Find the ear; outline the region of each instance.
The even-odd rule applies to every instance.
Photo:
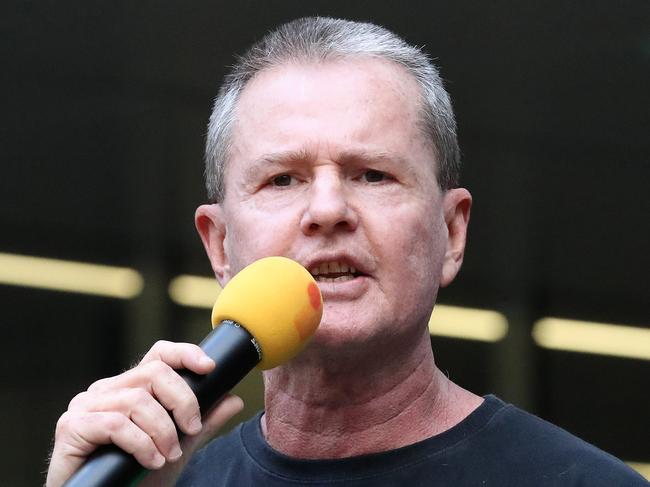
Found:
[[[472,200],[471,194],[465,188],[455,188],[446,191],[443,198],[444,217],[448,235],[445,255],[443,263],[441,280],[440,285],[444,287],[450,284],[458,273],[461,267],[463,260]]]
[[[216,277],[222,287],[231,279],[229,260],[224,247],[226,232],[225,220],[222,207],[218,204],[208,204],[199,206],[195,213],[195,225],[203,243],[206,252]]]

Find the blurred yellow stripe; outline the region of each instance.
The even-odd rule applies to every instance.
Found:
[[[507,333],[507,321],[503,315],[494,311],[465,308],[442,305],[436,305],[435,310],[429,322],[429,330],[434,335],[491,342],[501,340]],[[191,275],[180,275],[171,280],[169,287],[169,293],[172,300],[179,305],[202,308],[212,308],[221,289],[216,279]]]
[[[29,287],[69,292],[104,296],[123,299],[130,299],[141,293],[144,283],[141,274],[134,269],[73,261],[4,253],[0,253],[0,284]]]
[[[650,480],[650,463],[630,462],[624,462],[639,473],[648,480]]]
[[[597,354],[639,359],[650,360],[650,329],[629,326],[554,318],[543,318],[535,323],[532,334],[535,341],[541,347],[550,349]]]
[[[432,335],[487,342],[496,342],[504,338],[508,332],[508,322],[504,315],[495,311],[489,310],[441,305],[437,304],[429,321],[429,330]]]
[[[186,306],[211,309],[222,289],[214,277],[211,278],[191,275],[179,275],[171,280],[168,289],[169,294],[172,300],[178,304]]]

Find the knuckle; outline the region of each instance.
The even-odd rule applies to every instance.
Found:
[[[144,364],[156,359],[161,355],[168,346],[170,342],[166,340],[157,340],[153,345],[145,354],[141,359],[140,364]]]
[[[111,384],[112,378],[104,378],[94,382],[94,383],[89,386],[88,391],[88,392],[92,392],[106,390],[109,386]]]
[[[79,393],[72,398],[68,405],[68,410],[77,410],[82,408],[85,403],[86,399],[88,395],[88,391],[84,391],[84,392]]]
[[[162,448],[166,449],[171,448],[174,444],[178,442],[178,438],[175,429],[169,421],[169,425],[166,421],[165,423],[157,425],[157,430],[149,432],[149,436],[154,443]]]
[[[175,425],[169,416],[169,420],[161,422],[160,425],[159,435],[158,437],[162,439],[171,443],[178,441],[178,436],[177,431]]]
[[[138,387],[132,387],[121,391],[122,397],[122,401],[129,406],[138,406],[147,401],[150,394],[142,388]]]
[[[87,424],[90,418],[88,413],[72,411],[66,411],[61,415],[57,421],[55,430],[54,439],[56,443],[66,443],[70,441],[78,441],[80,434],[83,435],[83,432],[87,430]]]
[[[152,397],[150,393],[145,390],[141,388],[134,388],[126,390],[126,393],[128,402],[133,405],[140,405],[148,403]]]
[[[193,393],[189,392],[189,393],[179,396],[178,409],[189,414],[198,412],[199,408],[198,401],[196,397]]]
[[[190,343],[186,343],[184,344],[183,344],[186,348],[188,352],[196,354],[197,353],[202,355],[206,354],[205,353],[198,345]]]
[[[123,415],[119,413],[106,413],[104,419],[104,426],[107,430],[111,432],[115,432],[125,427],[127,422],[127,418]]]
[[[133,437],[134,448],[132,453],[135,453],[141,456],[146,461],[150,461],[158,451],[158,450],[150,436],[143,434],[138,434]]]
[[[151,348],[150,351],[156,351],[167,348],[173,343],[167,340],[157,340]]]
[[[70,424],[72,420],[73,415],[70,411],[65,411],[59,418],[56,425],[55,434],[55,438],[57,438],[65,433],[70,430]]]
[[[154,360],[148,363],[144,366],[153,374],[157,375],[155,376],[168,374],[172,370],[170,366],[161,360]]]

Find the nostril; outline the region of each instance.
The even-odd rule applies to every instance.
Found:
[[[341,220],[335,224],[335,226],[340,228],[343,227],[349,227],[350,225],[351,224],[347,221],[349,220]]]
[[[319,226],[319,225],[315,223],[311,223],[309,226],[309,230],[312,231],[314,231],[318,230]]]

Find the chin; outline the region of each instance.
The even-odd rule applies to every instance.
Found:
[[[331,321],[324,318],[311,340],[310,348],[314,351],[343,355],[349,352],[358,355],[369,348],[383,347],[386,343],[390,344],[400,339],[396,336],[394,325],[382,321],[370,319],[368,315],[364,321],[357,321],[341,320]]]

